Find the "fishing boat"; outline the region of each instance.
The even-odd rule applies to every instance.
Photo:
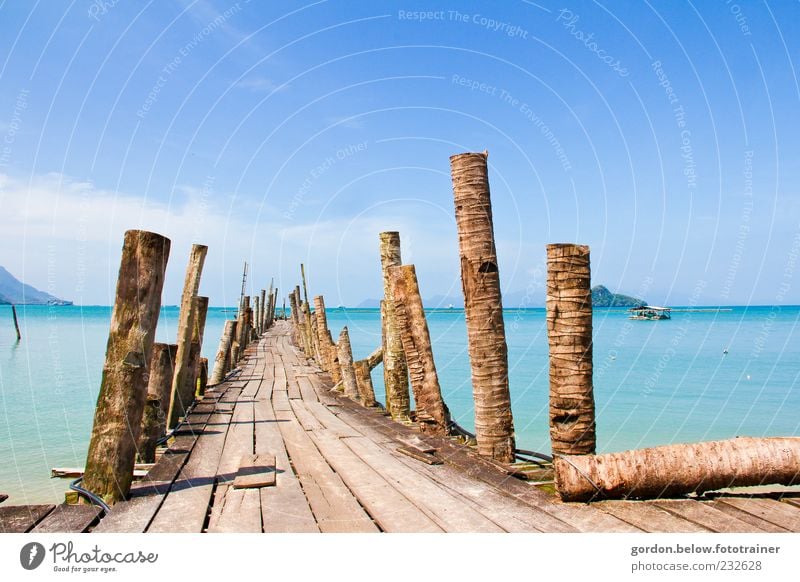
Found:
[[[660,320],[671,319],[671,308],[646,305],[645,306],[635,307],[628,310],[630,314],[629,318],[635,320]]]

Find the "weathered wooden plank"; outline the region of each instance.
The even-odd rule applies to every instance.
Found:
[[[269,398],[263,398],[264,385],[263,383],[254,405],[256,454],[271,452],[275,453],[276,473],[276,486],[260,489],[261,502],[262,527],[265,532],[281,533],[298,532],[320,532],[297,477],[292,468]]]
[[[400,461],[427,475],[452,494],[458,496],[507,532],[520,533],[527,533],[543,531],[551,531],[553,527],[562,529],[564,524],[545,513],[538,511],[506,494],[500,490],[486,483],[469,478],[449,465],[423,466],[409,459],[400,458]]]
[[[311,431],[309,435],[319,450],[383,531],[387,532],[428,533],[445,531],[415,505],[414,501],[409,499],[396,489],[380,474],[362,460],[346,445],[324,429],[317,431]]]
[[[592,504],[596,507],[645,531],[669,533],[683,533],[706,532],[710,530],[694,522],[686,520],[681,516],[677,516],[658,507],[645,502],[635,501],[603,501]]]
[[[170,489],[147,531],[161,533],[169,532],[198,533],[202,531],[212,493],[223,448],[231,416],[215,413],[211,417],[203,433],[199,436],[188,460]],[[236,389],[229,389],[226,394],[225,399],[235,401],[240,391]]]
[[[332,471],[330,467],[311,441],[307,434],[296,422],[292,422],[293,416],[291,412],[275,410],[276,419],[287,421],[278,423],[287,449],[319,527],[322,532],[374,532],[378,529],[356,500],[337,474]]]
[[[447,532],[499,532],[503,530],[490,520],[441,488],[430,479],[400,462],[387,451],[363,437],[342,439],[344,443],[360,458],[386,479],[438,525]]]
[[[717,500],[721,503],[727,504],[778,526],[792,532],[800,532],[800,509],[796,509],[772,499],[760,498],[722,497]]]
[[[325,428],[308,409],[303,400],[290,400],[291,409],[297,419],[305,430],[312,431],[321,430]]]
[[[326,406],[319,402],[310,401],[305,403],[306,407],[323,426],[338,437],[359,437],[363,435],[348,424],[344,422]]]
[[[781,501],[790,505],[794,507],[796,507],[800,508],[800,498],[794,497],[783,497],[782,496]]]
[[[493,466],[466,452],[464,447],[454,444],[444,438],[419,436],[425,441],[438,450],[439,454],[446,463],[461,471],[468,476],[494,486],[530,506],[552,516],[547,531],[554,532],[572,532],[576,531],[599,532],[641,532],[642,530],[595,508],[581,504],[566,505],[546,494],[516,479],[511,479],[501,473]],[[412,429],[381,415],[360,407],[353,403],[343,402],[338,417],[347,422],[359,426],[359,430],[364,430],[360,423],[365,424],[389,437],[397,438],[398,434],[417,435]]]
[[[215,520],[209,524],[208,533],[262,533],[261,514],[261,506],[259,490],[255,489],[245,489],[239,490],[229,486],[225,490],[221,508]]]
[[[0,533],[24,533],[29,531],[47,516],[54,509],[55,505],[49,504],[44,505],[7,506],[0,508]]]
[[[102,509],[98,506],[81,504],[77,505],[70,505],[62,504],[57,506],[41,521],[30,531],[33,533],[82,533],[87,531],[99,518]]]
[[[788,530],[765,519],[758,515],[754,514],[752,510],[748,511],[741,509],[734,504],[728,503],[728,498],[720,498],[711,503],[714,508],[756,527],[766,532],[775,533],[786,533]]]
[[[312,383],[307,374],[313,373],[313,369],[307,368],[303,374],[296,374],[295,378],[300,391],[302,399],[306,401],[318,401],[319,399],[316,391]]]
[[[237,472],[233,482],[234,489],[244,489],[274,486],[276,482],[275,465],[276,461],[274,452],[260,455],[249,455],[242,458]]]
[[[128,501],[116,504],[111,508],[111,512],[103,517],[98,525],[92,529],[92,533],[144,533],[161,505],[173,481],[154,482],[149,481],[133,484]]]
[[[722,512],[707,503],[688,499],[683,500],[658,500],[652,504],[671,513],[698,524],[712,531],[723,533],[758,532],[763,532],[760,528],[742,521],[731,515]]]

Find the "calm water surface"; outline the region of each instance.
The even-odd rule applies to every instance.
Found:
[[[745,436],[800,435],[800,307],[755,307],[716,312],[674,312],[672,321],[630,321],[624,311],[596,310],[594,316],[595,393],[598,415],[598,448],[602,452],[671,443]],[[48,479],[51,466],[81,467],[84,463],[99,386],[110,319],[111,307],[62,307],[30,306],[18,308],[23,339],[16,343],[9,306],[0,306],[0,477],[0,492],[12,495],[7,503],[20,504],[62,500],[68,481]],[[544,309],[505,312],[513,410],[518,447],[549,452],[547,413],[548,378],[547,345]],[[443,395],[456,421],[470,430],[474,428],[464,314],[459,310],[432,310],[427,314]],[[335,338],[344,324],[348,326],[356,359],[364,357],[380,344],[380,315],[378,310],[331,309],[327,319]],[[208,315],[203,354],[212,362],[225,319],[234,316],[233,309],[211,308]],[[174,341],[178,312],[176,307],[163,308],[156,341]],[[378,400],[383,400],[382,366],[372,373]]]

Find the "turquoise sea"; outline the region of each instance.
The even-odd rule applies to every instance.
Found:
[[[594,378],[598,423],[598,448],[602,452],[671,443],[748,436],[800,435],[800,307],[736,307],[721,311],[675,311],[670,321],[630,321],[624,310],[596,310],[594,314]],[[18,307],[23,340],[16,343],[9,306],[0,306],[0,491],[11,496],[7,503],[20,504],[63,500],[68,481],[49,478],[50,467],[83,467],[101,375],[111,307]],[[548,366],[544,308],[505,311],[514,417],[518,447],[548,452]],[[455,419],[466,428],[473,429],[470,376],[464,315],[462,310],[432,310],[427,313],[443,395]],[[367,309],[330,309],[327,316],[334,337],[347,324],[356,358],[364,357],[380,343],[380,311]],[[235,315],[232,309],[210,308],[202,353],[212,361],[225,318]],[[156,341],[174,341],[178,310],[167,306],[162,312]],[[382,367],[372,373],[379,401],[383,392]]]

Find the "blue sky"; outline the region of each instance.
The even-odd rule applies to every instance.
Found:
[[[300,261],[306,263],[313,293],[324,293],[329,304],[353,305],[381,295],[377,234],[383,230],[401,230],[404,261],[416,263],[424,297],[460,295],[459,265],[448,157],[459,152],[488,150],[500,270],[508,302],[542,305],[547,242],[576,242],[591,245],[593,281],[657,304],[797,304],[795,271],[800,245],[800,145],[796,129],[800,88],[793,58],[800,53],[800,7],[797,3],[689,2],[602,3],[594,2],[234,2],[215,0],[145,2],[73,1],[0,3],[0,221],[0,263],[32,285],[87,305],[111,303],[123,232],[131,227],[155,230],[174,240],[163,302],[176,304],[191,242],[210,245],[201,291],[216,305],[235,304],[243,260],[251,263],[253,288],[266,287],[272,275],[282,289],[298,282]]]

